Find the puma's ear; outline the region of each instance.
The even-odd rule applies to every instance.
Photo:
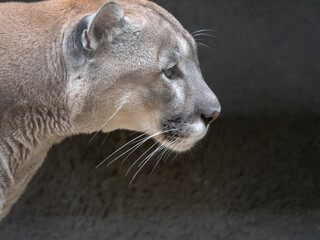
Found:
[[[82,45],[86,50],[90,51],[94,51],[105,36],[110,37],[113,33],[115,28],[121,28],[124,24],[124,12],[120,5],[114,2],[109,2],[104,5],[96,12],[86,17],[88,23],[87,28],[83,30],[81,38]]]

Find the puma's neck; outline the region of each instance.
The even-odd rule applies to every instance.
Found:
[[[0,193],[0,207],[8,211],[13,203],[17,200],[24,190],[27,184],[41,165],[48,151],[52,145],[61,141],[68,136],[72,135],[75,130],[70,123],[67,113],[59,109],[46,108],[45,106],[33,106],[17,105],[7,112],[3,118],[3,123],[1,127],[0,144],[0,189],[3,189]],[[5,212],[1,213],[4,217]]]

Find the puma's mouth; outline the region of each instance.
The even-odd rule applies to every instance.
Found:
[[[191,148],[200,140],[206,135],[208,128],[201,120],[199,120],[193,123],[187,122],[179,118],[167,121],[163,125],[162,130],[162,134],[156,137],[156,140],[171,150],[181,152],[189,150]]]

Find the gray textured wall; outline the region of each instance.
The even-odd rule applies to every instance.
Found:
[[[170,165],[173,154],[166,163],[161,163],[152,175],[147,176],[157,159],[152,160],[130,187],[129,182],[133,171],[125,178],[126,170],[152,143],[142,148],[122,165],[118,162],[109,167],[94,168],[101,160],[134,136],[120,131],[112,133],[103,145],[105,135],[100,134],[88,145],[91,136],[79,136],[68,139],[51,150],[46,161],[8,217],[0,225],[0,239],[182,239],[289,240],[320,240],[320,99],[319,94],[320,64],[320,2],[304,0],[262,1],[248,0],[234,1],[198,0],[179,0],[171,1],[159,0],[158,3],[169,10],[191,31],[203,28],[214,28],[216,39],[204,39],[212,48],[214,53],[204,49],[200,49],[200,58],[204,76],[221,101],[223,109],[223,115],[210,130],[209,135],[191,152],[180,156]]]

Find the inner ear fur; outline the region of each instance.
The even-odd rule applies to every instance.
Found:
[[[81,38],[82,47],[88,51],[92,51],[96,50],[98,46],[107,34],[112,34],[114,28],[121,28],[124,24],[124,12],[120,5],[114,2],[110,2],[105,4],[96,12],[86,17],[87,24],[87,28],[83,30]]]

